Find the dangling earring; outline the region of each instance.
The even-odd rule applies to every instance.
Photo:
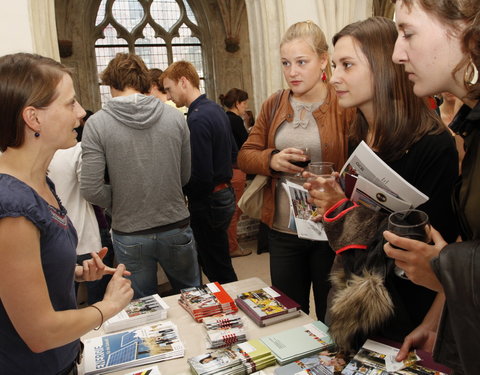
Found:
[[[465,72],[464,79],[464,81],[465,85],[469,86],[474,85],[478,82],[479,74],[477,67],[475,65],[471,59],[470,60],[470,61]]]
[[[40,133],[36,132],[35,131],[34,135],[37,139],[40,135]]]
[[[323,82],[326,82],[327,80],[327,76],[325,70],[324,71],[323,69],[321,78]]]

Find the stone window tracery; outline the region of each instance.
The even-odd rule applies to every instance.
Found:
[[[163,70],[174,61],[185,60],[192,62],[198,71],[200,78],[200,91],[205,93],[204,72],[204,64],[202,54],[202,48],[201,35],[197,19],[187,0],[102,0],[98,10],[94,33],[96,62],[98,74],[102,72],[106,67],[109,61],[119,52],[128,52],[137,54],[144,60],[148,68],[159,68]],[[110,99],[109,87],[100,85],[101,100],[102,104]]]

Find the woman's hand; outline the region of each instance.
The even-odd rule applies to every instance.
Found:
[[[434,344],[436,338],[436,334],[445,302],[445,295],[442,293],[438,293],[432,305],[426,315],[422,323],[409,334],[405,338],[399,352],[396,357],[396,360],[400,362],[407,358],[408,352],[414,349],[420,349],[432,353]]]
[[[105,256],[108,250],[105,246],[98,253],[94,252],[91,253],[92,258],[84,261],[82,265],[77,265],[75,271],[75,277],[76,281],[94,281],[100,279],[105,275],[110,274],[114,274],[117,269],[109,267],[104,264],[102,260]],[[125,270],[124,272],[124,276],[127,276],[131,274],[130,272]]]
[[[423,350],[427,352],[432,353],[436,337],[436,331],[429,328],[423,324],[414,329],[410,334],[406,336],[402,345],[395,359],[399,362],[407,358],[409,351],[414,349],[418,349]]]
[[[309,160],[302,150],[296,148],[290,147],[292,148],[287,148],[277,153],[273,154],[270,160],[270,168],[275,171],[279,172],[283,172],[291,174],[301,173],[305,169],[292,164],[292,162],[304,162]]]
[[[410,280],[417,284],[438,292],[443,292],[443,288],[433,271],[430,264],[431,259],[438,256],[440,252],[447,244],[438,231],[431,227],[431,237],[434,245],[430,245],[423,242],[398,236],[389,231],[383,233],[385,238],[388,242],[384,246],[385,253],[391,258],[395,259],[395,264],[404,271]]]
[[[120,311],[129,303],[133,296],[133,290],[131,287],[131,281],[123,276],[130,273],[125,269],[125,265],[119,264],[114,271],[112,278],[108,284],[104,295],[103,302],[107,303],[112,306],[114,311],[113,315]]]
[[[336,181],[339,176],[338,172],[333,172],[334,180],[316,176],[308,172],[303,172],[303,177],[309,179],[303,186],[309,193],[308,202],[313,204],[317,207],[316,211],[318,215],[314,221],[319,221],[328,209],[341,200],[345,198],[345,195],[340,185]]]

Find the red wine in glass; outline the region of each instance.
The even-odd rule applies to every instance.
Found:
[[[302,168],[306,168],[311,161],[312,160],[307,160],[305,161],[290,161],[290,163]]]
[[[428,215],[424,212],[419,210],[412,209],[403,211],[393,212],[388,219],[388,230],[395,234],[399,235],[399,236],[416,240],[427,243],[430,243],[430,231]],[[408,278],[403,270],[396,266],[395,267],[394,272],[398,276],[407,280]],[[390,245],[395,248],[400,249],[400,248],[391,244]]]

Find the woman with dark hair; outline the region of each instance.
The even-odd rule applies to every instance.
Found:
[[[105,248],[98,253],[92,252],[92,259],[84,261],[82,265],[76,265],[77,234],[47,175],[47,169],[56,150],[72,147],[77,143],[75,130],[86,113],[76,100],[71,73],[66,67],[52,59],[30,54],[20,53],[0,57],[0,149],[3,153],[0,158],[0,368],[3,374],[76,374],[76,359],[80,357],[81,346],[79,338],[122,310],[128,303],[133,295],[124,265],[119,265],[116,270],[105,266],[101,259],[105,254]],[[104,274],[114,274],[102,300],[79,311],[76,307],[74,281],[88,281],[100,279]]]
[[[395,5],[397,29],[399,33],[392,58],[395,62],[404,66],[416,95],[423,96],[446,92],[451,93],[464,102],[449,128],[464,138],[465,154],[462,163],[461,178],[454,191],[455,216],[460,227],[462,242],[447,245],[451,240],[432,230],[433,245],[399,237],[389,232],[384,232],[389,244],[385,244],[385,251],[408,276],[414,282],[436,291],[445,293],[446,303],[438,325],[439,315],[421,325],[406,338],[397,359],[404,359],[408,350],[413,347],[431,350],[435,341],[434,359],[453,368],[456,374],[480,374],[480,358],[477,351],[480,346],[480,188],[480,84],[478,73],[480,66],[480,1],[474,0],[397,0]],[[455,221],[453,216],[450,220],[453,226]]]
[[[331,81],[337,92],[340,106],[357,108],[357,115],[350,129],[349,146],[351,152],[362,140],[397,173],[429,197],[429,201],[418,207],[429,215],[431,223],[441,231],[445,237],[454,240],[457,235],[456,227],[448,221],[453,212],[448,200],[458,173],[457,155],[454,142],[436,114],[428,108],[424,100],[415,96],[402,66],[393,63],[391,57],[397,36],[394,22],[384,17],[374,17],[346,26],[333,37],[334,50],[331,61],[335,67]],[[393,273],[393,262],[383,254],[383,233],[388,216],[348,200],[339,185],[330,185],[320,178],[311,184],[306,185],[323,218],[329,242],[338,255],[339,267],[331,274],[335,292],[331,308],[331,332],[337,344],[343,349],[360,346],[369,335],[379,334],[391,339],[401,341],[415,327],[420,324],[431,307],[437,294]],[[433,306],[433,310],[440,309],[442,300],[440,295]],[[360,313],[352,314],[351,309],[355,304]]]
[[[227,109],[226,113],[229,119],[233,135],[239,151],[249,135],[245,127],[243,118],[248,108],[248,93],[238,88],[231,88],[226,94],[219,97],[222,105]],[[238,243],[237,232],[237,227],[239,219],[242,213],[237,205],[233,216],[228,229],[229,245],[229,252],[231,257],[245,256],[251,254],[251,250],[242,248]],[[234,165],[231,183],[234,190],[237,204],[243,194],[246,180],[246,174]]]
[[[221,94],[219,97],[220,102],[227,110],[226,112],[231,124],[234,137],[239,150],[248,137],[248,133],[246,130],[243,119],[248,108],[248,93],[238,88],[231,88],[225,95]]]

